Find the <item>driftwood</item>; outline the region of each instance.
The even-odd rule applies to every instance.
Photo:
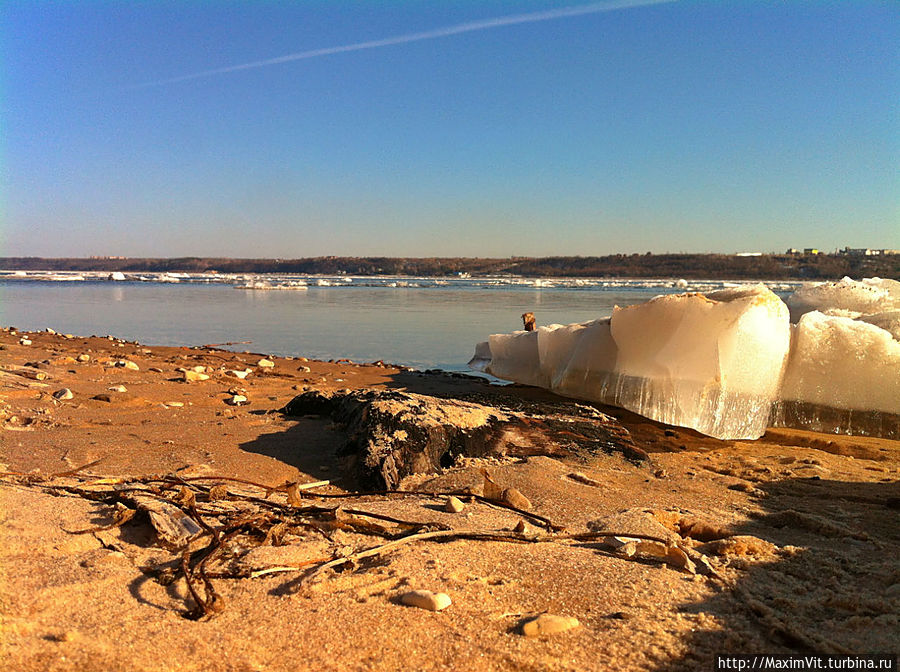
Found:
[[[474,400],[448,399],[396,391],[362,391],[340,392],[311,391],[297,396],[281,410],[291,416],[326,415],[346,429],[346,440],[338,453],[344,458],[344,465],[363,487],[394,490],[404,477],[416,473],[429,473],[454,464],[461,457],[481,457],[493,455],[529,456],[536,455],[587,457],[602,452],[619,452],[632,461],[641,462],[649,459],[646,453],[635,446],[627,430],[615,420],[591,407],[569,402],[539,403],[518,402],[518,409],[500,405],[493,398],[491,405]]]
[[[679,570],[695,571],[663,557],[640,558],[616,552],[609,540],[618,537],[649,542],[667,549],[674,549],[666,539],[620,530],[569,533],[545,518],[505,506],[512,511],[545,522],[547,531],[528,534],[511,529],[461,529],[433,520],[413,521],[363,509],[312,505],[299,506],[291,502],[287,490],[296,484],[274,487],[254,483],[249,487],[263,490],[265,496],[229,491],[223,483],[241,480],[210,476],[201,479],[218,483],[210,486],[189,482],[173,475],[141,477],[131,479],[6,473],[0,475],[18,486],[37,487],[56,495],[72,495],[111,505],[111,523],[71,534],[99,533],[138,519],[137,513],[145,514],[157,533],[158,541],[173,553],[173,559],[155,568],[147,567],[141,570],[166,584],[183,575],[190,595],[184,616],[194,619],[213,617],[224,608],[224,601],[212,582],[216,578],[255,578],[283,572],[299,572],[294,588],[299,591],[316,579],[349,566],[363,569],[365,560],[384,557],[405,545],[420,542],[445,542],[461,540],[523,544],[589,544],[599,552],[629,560],[661,562]],[[224,560],[238,549],[266,545],[288,545],[287,535],[301,541],[311,533],[333,546],[330,557],[318,555],[296,563],[258,568],[234,567]],[[443,499],[450,493],[437,493],[397,491],[376,493],[314,493],[294,488],[299,497],[365,498],[370,502],[405,497]],[[348,551],[346,542],[331,538],[337,529],[356,536],[356,547]],[[382,540],[374,545],[359,544],[367,537],[378,537]],[[276,492],[283,493],[285,502],[269,499]],[[473,497],[474,501],[497,505],[483,497]]]

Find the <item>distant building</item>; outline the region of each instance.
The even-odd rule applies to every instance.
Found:
[[[855,248],[845,247],[840,253],[849,256],[880,256],[900,254],[900,250],[890,249]]]

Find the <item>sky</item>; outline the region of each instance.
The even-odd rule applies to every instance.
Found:
[[[294,258],[318,256],[534,256],[685,252],[781,252],[789,248],[900,247],[900,1],[614,0],[606,2],[462,0],[242,2],[4,0],[0,5],[0,256],[212,256]]]

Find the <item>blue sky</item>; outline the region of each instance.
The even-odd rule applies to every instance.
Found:
[[[583,2],[410,0],[406,2],[53,2],[6,0],[0,10],[0,255],[79,256],[83,255],[289,257],[340,255],[426,256],[597,255],[613,253],[782,251],[789,247],[900,247],[900,2]],[[499,25],[364,49],[358,45],[500,18]],[[353,50],[210,74],[203,73],[344,45]],[[589,8],[583,13],[551,18],[553,10]]]

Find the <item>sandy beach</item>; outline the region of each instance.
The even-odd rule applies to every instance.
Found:
[[[895,651],[900,634],[900,441],[777,429],[754,441],[722,441],[597,405],[648,460],[617,450],[570,450],[558,443],[501,446],[481,457],[462,457],[432,472],[405,475],[396,489],[436,495],[355,494],[361,486],[342,451],[348,437],[340,419],[321,414],[289,415],[280,411],[297,395],[386,391],[528,409],[530,404],[575,405],[534,387],[490,385],[480,378],[345,361],[326,362],[200,347],[158,347],[106,338],[4,330],[0,334],[0,666],[9,670],[653,670],[712,669],[716,653],[870,653]],[[185,550],[160,538],[142,496],[200,517],[202,528]],[[447,594],[453,603],[438,612],[403,604],[402,595],[418,589]],[[529,636],[525,624],[544,613],[567,618],[559,631]],[[229,532],[201,577],[203,551],[227,523]],[[423,536],[365,556],[359,553],[412,534]],[[461,511],[446,510],[450,492],[459,493]],[[516,506],[495,491],[523,495]],[[210,601],[199,609],[193,591]]]

